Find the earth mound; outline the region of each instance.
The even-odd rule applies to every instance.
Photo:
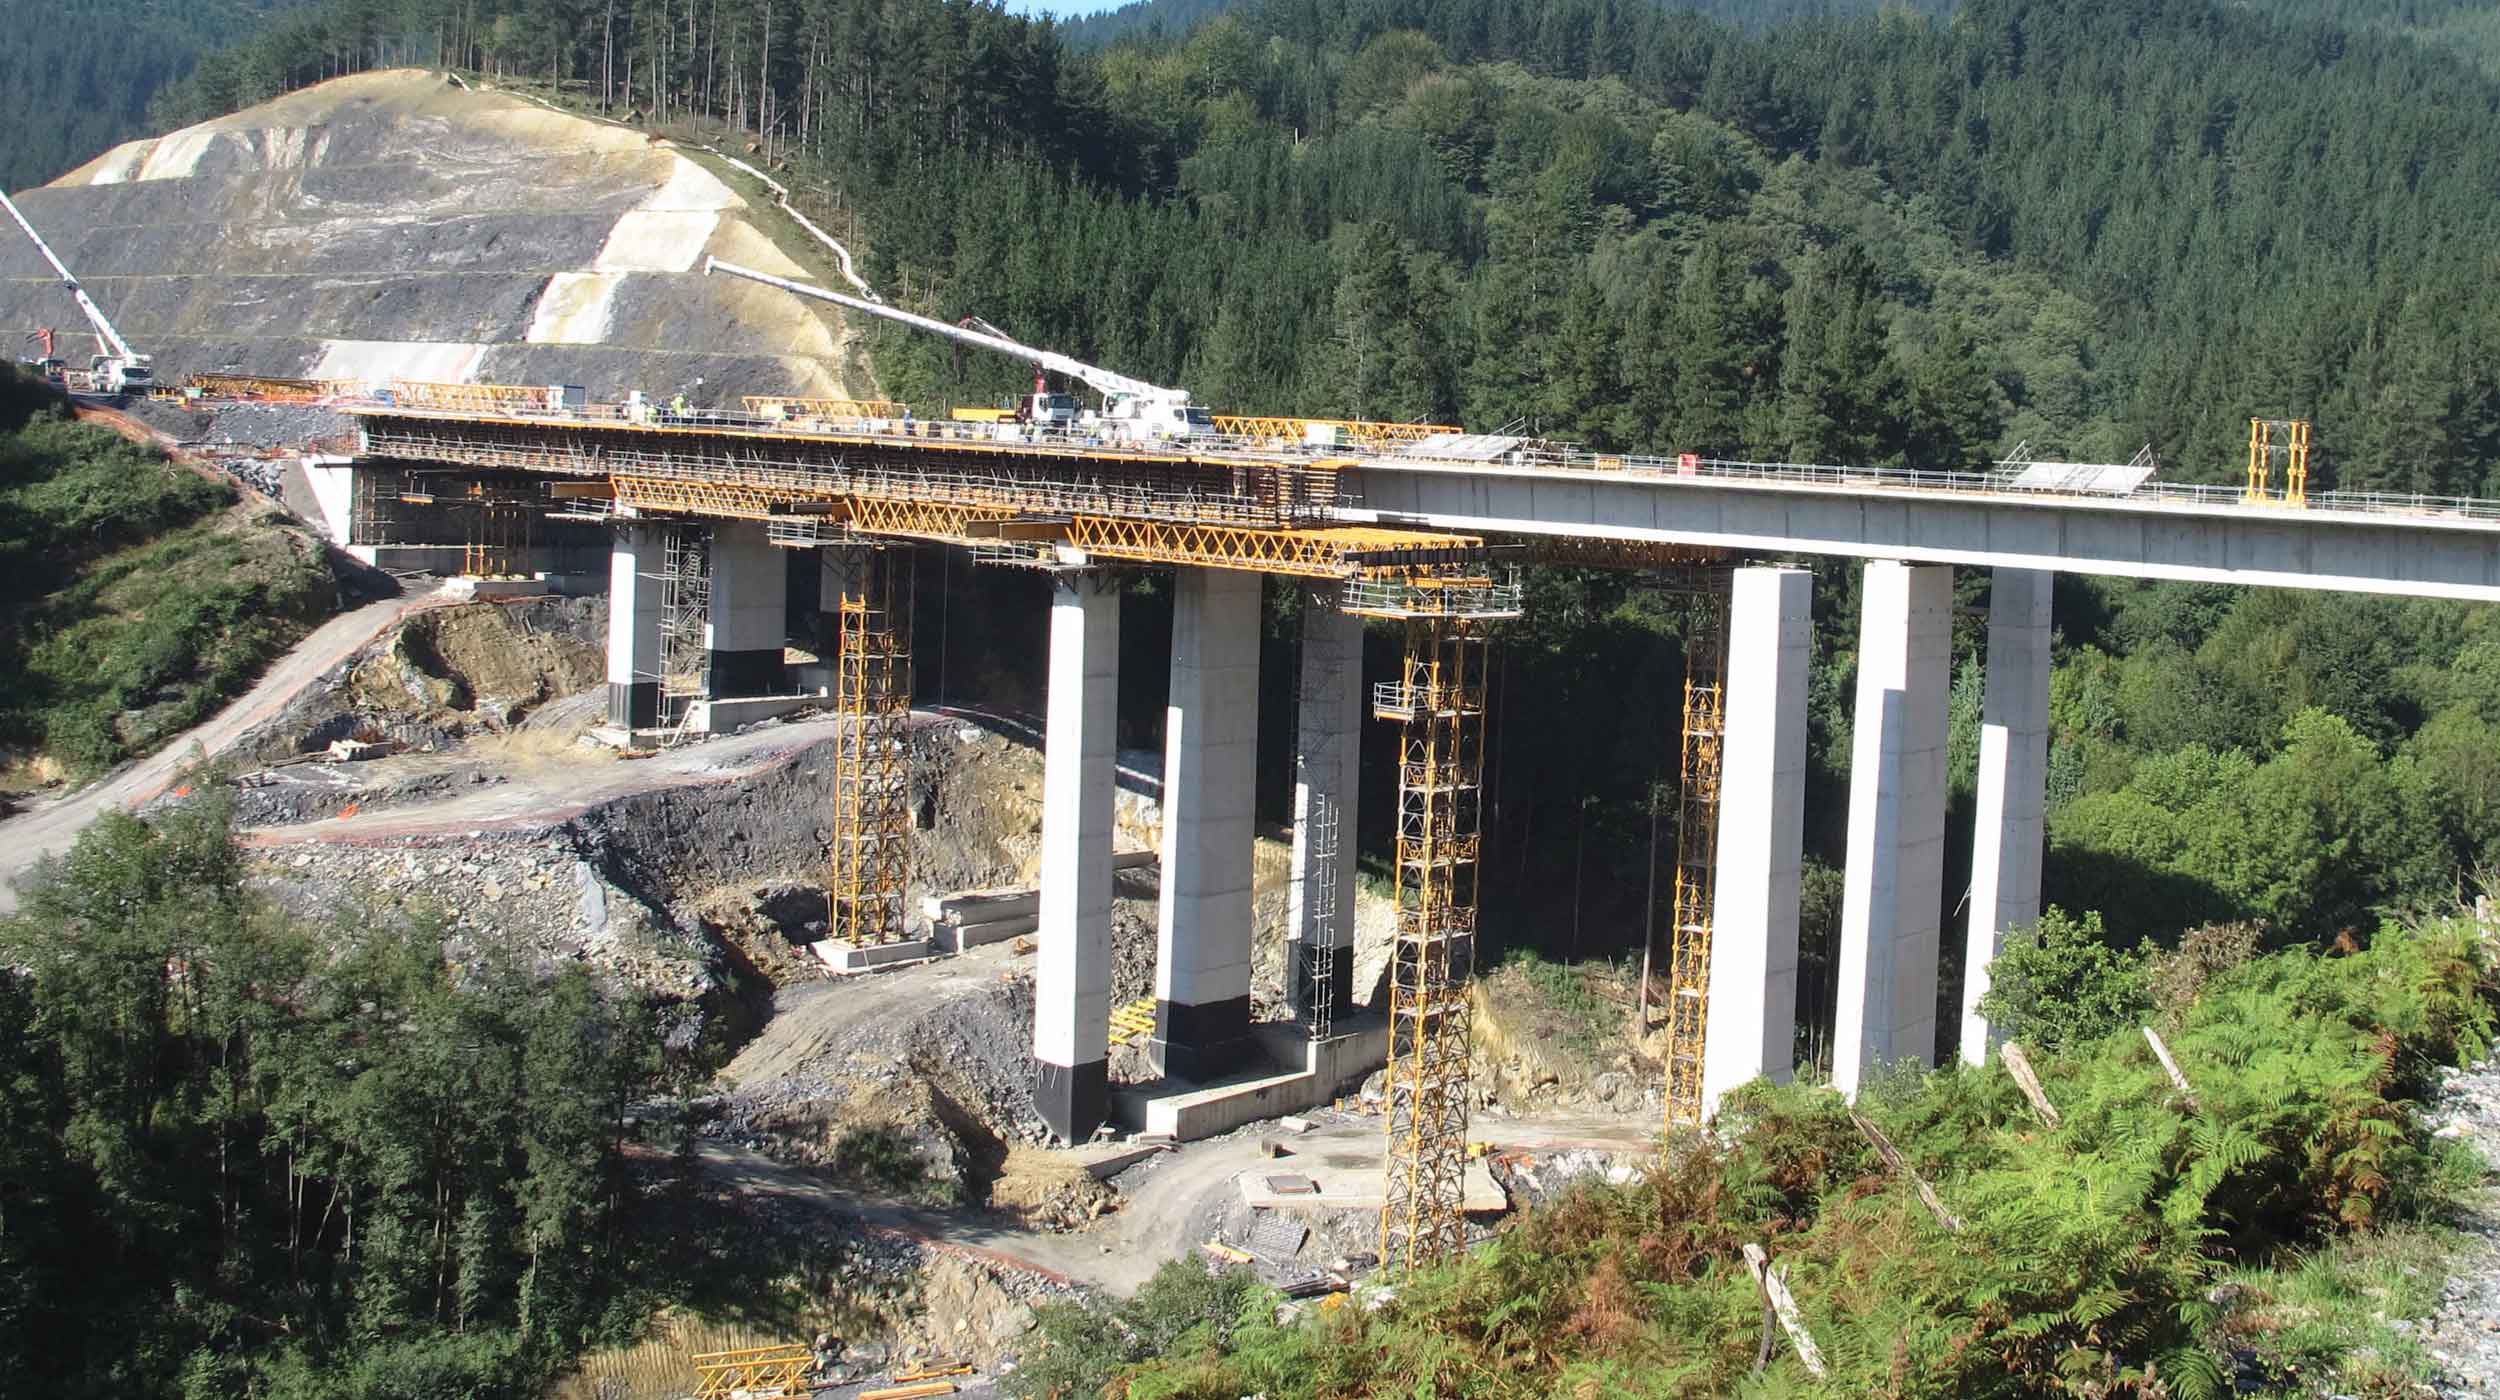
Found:
[[[17,200],[136,347],[154,355],[162,382],[208,371],[335,379],[582,385],[598,401],[636,390],[713,404],[745,394],[867,395],[872,388],[863,350],[836,308],[700,270],[708,254],[793,278],[821,279],[813,245],[785,251],[755,221],[762,209],[691,154],[667,141],[420,70],[386,70],[339,79],[153,140],[128,143]],[[64,356],[82,362],[94,339],[34,248],[12,227],[0,239],[0,333],[58,327]]]

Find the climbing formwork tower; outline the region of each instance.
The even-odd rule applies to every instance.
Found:
[[[2246,499],[2250,504],[2273,503],[2278,500],[2269,494],[2272,470],[2279,462],[2283,470],[2283,494],[2279,499],[2280,504],[2295,506],[2305,505],[2312,426],[2308,420],[2251,418]]]
[[[1687,607],[1679,773],[1679,814],[1669,955],[1667,1119],[1669,1126],[1701,1122],[1718,841],[1718,820],[1725,723],[1725,666],[1729,571],[1724,568],[1693,569],[1694,585]]]
[[[831,849],[830,934],[856,948],[895,943],[906,938],[905,906],[912,810],[909,733],[912,675],[910,629],[912,594],[911,554],[906,547],[878,545],[849,550],[838,607],[835,700],[838,719]]]
[[[1385,1266],[1409,1269],[1455,1256],[1466,1242],[1463,1194],[1468,1122],[1470,1002],[1478,894],[1487,632],[1493,622],[1520,614],[1517,590],[1482,578],[1409,577],[1358,581],[1346,588],[1346,611],[1402,622],[1406,644],[1399,677],[1374,686],[1373,713],[1401,725],[1395,867],[1397,918],[1390,967],[1390,1028],[1381,1253]]]

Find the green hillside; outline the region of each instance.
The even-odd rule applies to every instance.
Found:
[[[93,775],[125,758],[150,751],[211,714],[336,605],[336,588],[318,543],[269,507],[237,509],[235,492],[101,427],[76,423],[56,394],[16,367],[0,366],[0,759],[0,789]]]
[[[121,142],[150,134],[149,105],[161,89],[187,75],[203,53],[239,40],[275,14],[301,6],[308,0],[50,0],[16,22],[0,27],[0,188],[14,191],[45,182]]]

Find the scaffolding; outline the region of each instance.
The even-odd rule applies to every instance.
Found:
[[[1679,764],[1679,813],[1669,955],[1667,1121],[1670,1126],[1700,1123],[1702,1112],[1725,717],[1724,669],[1727,640],[1729,571],[1719,568],[1702,571],[1704,586],[1690,594],[1686,616],[1685,661]]]
[[[1300,974],[1305,991],[1304,1018],[1310,1040],[1326,1040],[1333,1032],[1335,980],[1344,928],[1338,897],[1343,793],[1335,785],[1342,780],[1342,746],[1359,743],[1359,734],[1337,732],[1332,724],[1315,732],[1305,727],[1305,742],[1297,748],[1296,764],[1317,769],[1327,780],[1306,784],[1307,808],[1299,814],[1303,847]],[[1314,654],[1308,650],[1307,621],[1301,671],[1301,704],[1335,705],[1349,660],[1343,647],[1331,641]],[[1303,596],[1306,618],[1335,611],[1343,599],[1342,588],[1314,585]],[[1359,666],[1361,641],[1357,634],[1352,662]]]
[[[466,513],[462,572],[468,577],[486,579],[515,577],[523,572],[532,540],[534,515],[541,506],[488,496],[481,490],[480,497]]]
[[[2305,506],[2312,428],[2309,420],[2251,418],[2245,501],[2251,504],[2281,504],[2289,506]],[[2279,499],[2269,495],[2273,467],[2279,462],[2283,469],[2283,494]]]
[[[849,550],[838,608],[836,675],[837,732],[830,897],[831,936],[856,948],[904,941],[912,807],[909,732],[912,674],[910,627],[913,581],[910,552],[904,547],[868,546]]]
[[[661,602],[661,632],[657,673],[647,676],[637,671],[635,679],[657,681],[660,695],[660,721],[665,728],[683,725],[695,702],[706,694],[709,670],[710,570],[709,529],[700,525],[672,524],[660,527],[666,535],[661,553],[662,568],[657,576],[642,575],[656,584]]]
[[[1487,635],[1491,622],[1518,615],[1516,592],[1479,579],[1409,578],[1371,581],[1348,589],[1346,611],[1398,620],[1405,627],[1405,650],[1398,679],[1374,686],[1372,713],[1401,724],[1395,869],[1397,917],[1390,967],[1390,1015],[1384,1200],[1379,1236],[1384,1266],[1414,1268],[1455,1257],[1466,1245],[1464,1203],[1471,1019],[1470,992],[1476,928]]]

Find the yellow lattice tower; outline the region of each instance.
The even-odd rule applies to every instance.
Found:
[[[1402,724],[1395,864],[1397,916],[1390,967],[1390,1026],[1381,1254],[1386,1266],[1412,1269],[1456,1256],[1465,1246],[1464,1186],[1469,1084],[1470,1000],[1478,894],[1486,629],[1493,620],[1517,615],[1517,594],[1482,580],[1360,581],[1346,588],[1347,611],[1403,620],[1407,641],[1399,678],[1374,687],[1373,714]]]
[[[911,556],[898,546],[856,549],[839,603],[835,698],[839,726],[836,741],[830,906],[831,936],[855,947],[896,943],[906,937],[905,905],[912,814],[909,733],[912,674],[910,646]]]
[[[1668,1125],[1697,1124],[1702,1116],[1702,1087],[1707,1031],[1720,790],[1725,726],[1726,570],[1713,570],[1717,587],[1706,587],[1693,598],[1687,629],[1679,779],[1679,812],[1667,1005],[1669,1039],[1667,1113]]]
[[[2269,494],[2272,466],[2279,460],[2284,466],[2284,493],[2279,503],[2294,506],[2304,506],[2313,426],[2308,420],[2251,418],[2246,499],[2251,503],[2274,503]]]

